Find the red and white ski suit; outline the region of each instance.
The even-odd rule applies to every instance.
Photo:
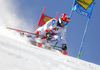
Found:
[[[58,26],[57,21],[57,19],[53,19],[55,18],[52,19],[47,22],[46,23],[46,24],[41,27],[40,27],[34,32],[37,34],[46,36],[46,32],[48,32],[54,37],[50,40],[52,41],[53,40],[58,40],[59,41],[61,39],[62,44],[66,44],[66,27],[62,27]],[[60,33],[61,35],[60,36],[56,35]],[[41,36],[36,36],[39,37]],[[42,37],[41,39],[43,39]]]

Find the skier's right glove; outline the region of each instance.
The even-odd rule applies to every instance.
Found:
[[[62,50],[67,50],[67,45],[66,44],[62,44]]]
[[[52,35],[48,32],[46,32],[47,40],[51,40],[52,39]]]

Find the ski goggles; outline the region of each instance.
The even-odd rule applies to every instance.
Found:
[[[61,22],[65,25],[69,24],[67,23],[69,22],[63,21]]]

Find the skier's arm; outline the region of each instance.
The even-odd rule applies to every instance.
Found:
[[[64,28],[64,29],[61,33],[61,42],[62,44],[66,44],[66,28]]]
[[[48,31],[48,29],[51,25],[55,24],[56,20],[57,19],[52,19],[47,22],[46,23],[43,27],[46,34]]]
[[[61,38],[62,46],[62,50],[67,50],[66,39],[66,29],[65,27],[64,31],[61,32]]]

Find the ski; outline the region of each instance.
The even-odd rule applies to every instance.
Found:
[[[68,52],[65,50],[60,49],[63,47],[57,46],[56,45],[54,49],[53,46],[54,45],[47,45],[42,43],[31,41],[30,41],[32,45],[34,45],[38,47],[40,47],[53,51],[58,51],[64,55],[67,55]]]

